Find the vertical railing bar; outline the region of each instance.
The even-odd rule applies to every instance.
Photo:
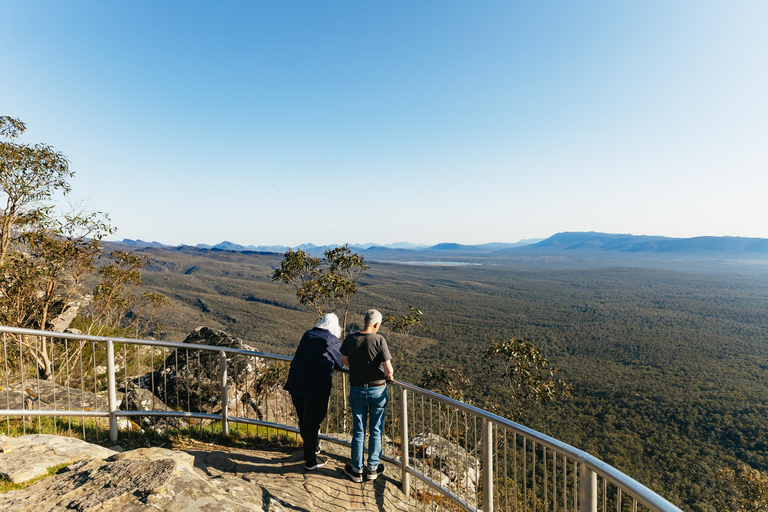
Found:
[[[36,366],[35,365],[36,372],[37,394],[37,406],[39,412],[41,409],[41,404],[40,381],[40,371],[39,364],[36,359]],[[39,359],[39,336],[35,335],[35,357]],[[41,434],[41,417],[42,416],[38,415],[38,434]]]
[[[603,480],[603,497],[602,495],[603,501],[603,512],[607,512],[607,479],[603,477],[602,482]]]
[[[50,371],[53,378],[52,384],[53,394],[53,409],[55,412],[58,408],[56,394],[56,384],[55,361],[55,349],[54,338],[49,338],[51,346],[51,350],[50,363],[51,367]],[[52,416],[53,424],[54,435],[58,435],[57,428],[56,416]]]
[[[221,402],[222,433],[225,437],[229,435],[228,408],[228,390],[227,367],[226,351],[220,351],[220,380]]]
[[[24,384],[24,363],[23,365],[24,356],[22,344],[22,338],[24,335],[20,334],[18,335],[19,343],[19,352],[21,383],[21,402],[22,400],[21,408],[26,410],[26,402],[25,398],[26,388]],[[23,435],[26,435],[26,416],[22,416]]]
[[[551,473],[552,471],[551,498],[552,508],[553,512],[557,512],[558,508],[557,497],[558,499],[557,474],[557,461],[558,453],[556,449],[552,448],[552,464]]]
[[[400,409],[401,431],[401,475],[402,489],[407,499],[410,494],[410,476],[407,470],[409,463],[409,441],[408,418],[408,406],[407,391],[404,387],[400,387]]]
[[[494,462],[494,478],[499,478],[500,473],[499,469],[498,450],[497,451],[498,429],[499,429],[498,425],[493,424],[492,435],[491,439],[492,441],[491,447],[492,446]],[[494,499],[495,497],[496,484],[494,482]]]
[[[249,372],[246,371],[245,376],[245,389],[249,400],[243,403],[244,413],[245,417],[249,418],[250,401],[254,401],[254,397],[252,397],[248,382],[248,378]],[[257,372],[258,366],[258,358],[253,357],[252,365],[253,369],[253,377],[255,383],[255,376]],[[246,422],[246,436],[250,438],[250,425]],[[296,436],[296,440],[298,443],[298,433]],[[258,435],[258,427],[256,427],[256,431]]]
[[[433,399],[429,398],[430,410],[430,426],[429,433],[434,433],[433,427],[434,403]],[[434,479],[434,465],[430,463],[429,468],[429,475],[431,479]],[[434,462],[434,451],[430,450],[431,455],[430,458],[430,462]],[[427,441],[426,436],[424,442],[426,447]]]
[[[10,399],[9,378],[7,348],[7,337],[5,332],[3,332],[4,363],[6,383],[5,389],[6,391],[6,408],[11,409]],[[6,416],[7,430],[6,435],[10,436],[10,416]],[[23,402],[23,392],[22,394],[22,404]]]
[[[580,512],[597,512],[597,474],[589,468],[583,461],[579,466],[579,473]]]
[[[459,484],[457,487],[457,494],[461,495],[460,494],[460,485],[461,463],[459,449],[459,424],[458,408],[454,409],[455,413],[455,428],[456,426],[455,434],[456,432],[455,441],[456,453],[457,475],[459,479]],[[465,472],[465,483],[466,481],[466,470]]]
[[[567,512],[567,459],[565,454],[563,454],[563,512]]]
[[[621,512],[622,504],[622,489],[617,487],[617,512]]]
[[[483,465],[483,506],[485,511],[489,512],[493,511],[493,483],[493,471],[492,464],[493,448],[492,429],[493,425],[488,419],[483,418],[482,428],[483,440],[483,451],[482,455]]]
[[[86,344],[87,343],[81,339],[79,346],[80,377],[81,383],[81,393],[80,397],[81,407],[84,414],[85,409],[85,405],[84,384],[85,378],[83,362],[83,350]],[[80,417],[83,434],[83,440],[87,442],[86,434],[85,419],[84,415]]]
[[[422,419],[420,429],[420,434],[422,435],[422,439],[424,439],[425,430],[425,422],[424,401],[425,399],[423,393],[421,396],[421,411]],[[422,448],[421,456],[422,460],[422,467],[426,467],[426,451]],[[419,485],[420,487],[424,487],[420,484]]]
[[[128,375],[128,371],[127,369],[128,365],[127,344],[123,343],[122,345],[123,349],[123,358],[124,380],[125,384],[127,387]]]
[[[537,494],[536,471],[536,448],[537,444],[534,439],[532,446],[532,485],[533,507],[533,512],[537,512]]]
[[[198,389],[197,396],[198,394],[198,410],[201,411],[203,410],[202,405],[202,394],[201,389]],[[202,441],[203,437],[203,420],[199,420],[199,437]],[[202,367],[200,361],[200,350],[196,351],[198,365],[198,369]]]
[[[178,378],[175,378],[174,381],[174,388],[176,396],[175,407],[179,410],[184,410],[180,402]],[[178,357],[178,353],[179,349],[174,349],[174,353],[175,375],[178,377],[179,372]]]
[[[117,420],[116,411],[117,407],[116,398],[115,372],[114,359],[114,347],[113,340],[109,339],[106,342],[106,352],[108,399],[109,422],[110,428],[110,439],[114,444],[118,439]]]
[[[154,353],[155,347],[150,345],[150,368],[149,366],[150,373],[150,377],[152,392],[152,410],[156,410],[156,394],[157,392],[155,380],[155,370],[154,372],[155,364]],[[156,424],[156,419],[153,415],[150,420],[154,428]]]
[[[167,393],[168,389],[168,385],[167,374],[168,376],[167,367],[167,350],[165,346],[162,347],[163,367],[163,378],[164,398],[164,402],[167,407],[168,403],[168,395]]]
[[[514,504],[514,508],[515,512],[518,512],[518,465],[517,434],[515,431],[513,434],[513,457],[514,461],[513,468],[513,486]]]
[[[68,339],[64,338],[65,350],[65,356],[64,361],[66,373],[67,404],[67,410],[71,410],[71,390],[70,375],[69,360],[68,343]],[[68,416],[68,433],[69,437],[72,437],[71,416]]]
[[[508,467],[509,469],[508,460],[508,430],[504,427],[504,478],[505,500],[505,511],[509,511],[508,474]]]
[[[545,512],[549,512],[548,491],[548,486],[549,486],[547,470],[548,470],[547,463],[547,449],[546,445],[543,445],[543,478],[544,500],[544,508]]]
[[[523,436],[523,504],[524,510],[528,510],[527,482],[528,480],[527,465],[528,454],[527,451],[527,437]]]
[[[467,491],[466,502],[469,503],[471,502],[468,495],[469,485],[469,447],[468,424],[468,413],[465,411],[463,411],[464,425],[464,439],[465,461],[465,467],[467,472],[467,476],[466,487]],[[477,475],[476,469],[474,474]],[[476,481],[478,479],[475,477]]]
[[[632,510],[633,512],[637,512],[637,508],[638,504],[637,500],[633,498],[633,505]]]
[[[96,396],[98,401],[98,394],[96,364],[96,345],[95,341],[92,341],[92,350],[93,372],[94,394]],[[96,443],[98,444],[99,438],[99,429],[100,423],[98,418],[94,418]]]
[[[574,460],[573,465],[573,508],[574,512],[578,511],[578,494],[577,475],[578,471],[577,470],[578,461]]]

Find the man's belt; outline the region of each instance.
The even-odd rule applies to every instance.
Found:
[[[380,387],[386,385],[386,380],[380,380],[376,381],[372,381],[364,383],[360,383],[352,382],[349,384],[353,387],[357,387],[370,388]]]

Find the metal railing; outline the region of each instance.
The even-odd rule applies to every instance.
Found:
[[[46,419],[46,431],[101,441],[101,431],[108,431],[111,442],[117,442],[120,430],[180,430],[192,435],[214,432],[222,435],[299,436],[290,398],[281,388],[290,357],[222,346],[84,335],[2,327],[4,374],[0,382],[0,416],[6,418],[6,434],[26,433],[37,419],[37,432],[43,432],[42,419]],[[585,452],[499,416],[404,382],[389,383],[389,404],[385,422],[382,458],[397,467],[406,498],[417,501],[423,509],[442,510],[525,512],[670,511],[681,510],[635,480]],[[327,417],[321,429],[321,440],[348,446],[351,440],[351,422],[346,399],[348,390],[344,373],[336,373]]]

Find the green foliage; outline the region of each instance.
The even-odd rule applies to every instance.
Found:
[[[465,396],[465,392],[469,391],[472,384],[471,379],[465,374],[466,368],[460,369],[450,367],[440,364],[436,368],[424,370],[418,385],[422,387],[459,401],[472,404],[472,400]]]
[[[718,504],[722,507],[721,510],[727,510],[731,512],[768,512],[768,475],[743,464],[739,464],[735,470],[731,468],[722,469],[718,474],[723,485],[723,489],[718,497]]]
[[[42,144],[33,145],[17,143],[13,141],[24,132],[27,127],[20,120],[0,115],[0,135],[7,140],[0,142],[0,191],[4,197],[4,207],[0,208],[0,266],[4,263],[10,246],[13,232],[33,220],[44,219],[50,217],[50,210],[43,204],[57,192],[67,193],[71,190],[67,180],[74,175],[65,157],[48,145]]]
[[[398,317],[391,314],[386,314],[381,325],[389,323],[392,331],[397,334],[400,339],[400,346],[397,355],[397,360],[402,361],[404,357],[405,349],[412,334],[415,329],[421,326],[421,318],[423,314],[418,308],[409,306],[410,311],[409,314]]]
[[[560,368],[552,367],[547,359],[543,357],[537,346],[531,340],[512,338],[507,340],[492,341],[492,346],[482,354],[484,371],[489,374],[499,371],[508,384],[513,401],[511,405],[513,421],[519,421],[527,411],[546,402],[571,396],[571,386],[555,376]]]
[[[138,293],[137,288],[143,281],[142,269],[149,263],[149,257],[116,249],[110,256],[111,261],[99,269],[98,273],[100,280],[93,293],[93,302],[84,315],[85,322],[82,324],[88,334],[103,335],[107,332],[117,332],[124,328],[128,328],[131,336],[138,337],[153,333],[157,335],[162,334],[162,326],[153,323],[157,311],[171,302],[164,294],[153,292]]]
[[[314,257],[299,249],[295,251],[289,249],[285,254],[279,268],[272,273],[272,280],[292,285],[301,304],[311,307],[320,316],[327,312],[333,312],[343,305],[342,329],[346,331],[346,323],[352,297],[357,291],[357,281],[362,273],[369,268],[362,257],[353,252],[346,245],[325,251],[323,259]]]

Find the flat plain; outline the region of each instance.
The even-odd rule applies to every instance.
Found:
[[[468,395],[476,402],[508,403],[508,393],[501,379],[482,374],[480,355],[494,340],[513,337],[531,338],[573,387],[573,397],[527,417],[525,423],[601,458],[688,510],[711,511],[718,471],[742,461],[760,470],[768,470],[768,272],[764,261],[561,258],[477,258],[469,265],[404,264],[367,261],[372,267],[361,277],[349,321],[351,329],[361,322],[361,313],[371,306],[396,315],[407,313],[410,305],[424,311],[423,323],[405,347],[401,336],[383,328],[395,355],[397,378],[418,383],[423,371],[441,364],[463,370],[472,382]],[[139,251],[152,259],[144,274],[145,288],[167,294],[172,304],[160,312],[166,339],[178,341],[200,324],[222,329],[251,342],[264,351],[291,355],[302,333],[316,321],[316,315],[298,303],[290,286],[271,281],[271,274],[280,263],[282,255],[203,250],[146,248]]]

